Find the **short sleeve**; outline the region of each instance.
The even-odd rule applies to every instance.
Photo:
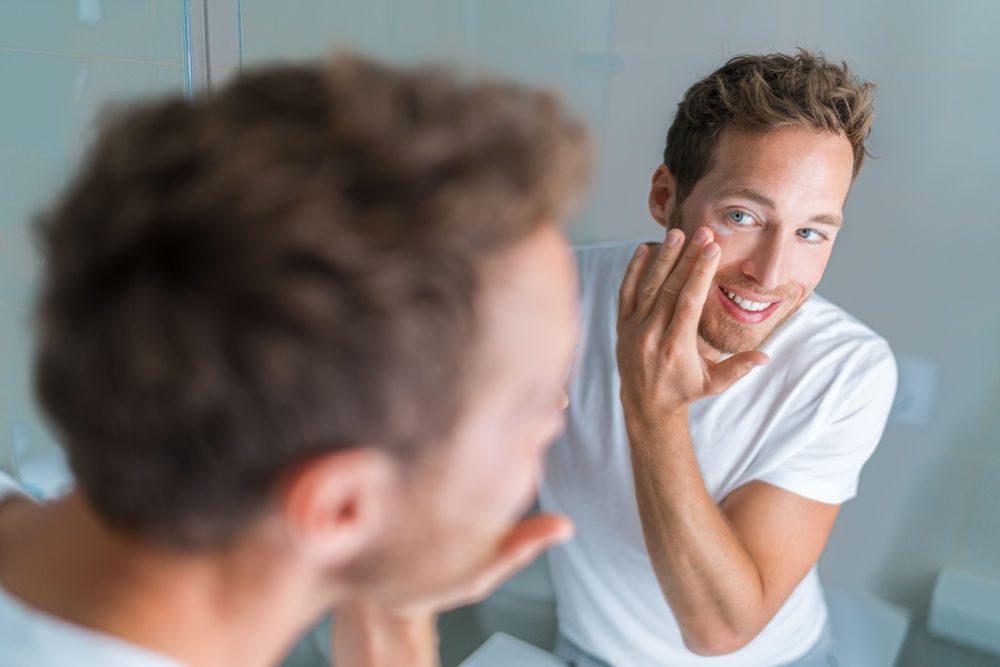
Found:
[[[7,500],[17,497],[31,498],[21,486],[20,487],[14,478],[2,470],[0,470],[0,504],[2,504]]]
[[[789,457],[756,479],[766,482],[821,503],[840,504],[856,496],[860,472],[882,437],[895,396],[897,384],[897,367],[889,345],[880,339],[867,354],[861,354],[859,360],[843,371],[847,376],[839,386],[836,397],[829,397],[833,406],[824,424],[815,429],[809,440]]]

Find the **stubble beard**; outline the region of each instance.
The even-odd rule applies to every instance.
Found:
[[[733,354],[758,350],[796,313],[801,306],[800,302],[767,330],[763,328],[768,324],[749,325],[738,322],[722,312],[719,317],[710,320],[707,313],[703,313],[698,329],[699,337],[711,348],[725,354]],[[718,283],[713,283],[713,290],[719,290]],[[709,298],[716,298],[710,294]]]

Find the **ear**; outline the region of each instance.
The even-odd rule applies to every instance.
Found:
[[[307,558],[325,568],[345,566],[371,546],[386,526],[399,483],[397,465],[389,455],[372,448],[359,448],[325,454],[310,460],[297,468],[288,477],[281,491],[281,511],[296,549]]]
[[[675,200],[676,188],[676,180],[673,174],[665,165],[661,164],[653,173],[651,187],[648,200],[648,204],[651,215],[661,226],[668,227]]]

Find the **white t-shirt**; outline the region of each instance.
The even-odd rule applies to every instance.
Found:
[[[826,606],[816,569],[811,570],[762,632],[744,648],[727,656],[701,657],[685,649],[679,627],[661,591],[645,547],[636,500],[626,431],[619,396],[620,383],[615,353],[618,288],[636,243],[616,243],[578,248],[582,303],[581,343],[571,387],[566,431],[550,450],[540,501],[543,509],[570,514],[577,526],[575,539],[549,553],[561,632],[578,646],[616,667],[765,667],[795,660],[813,647],[828,620]],[[719,396],[698,401],[690,407],[691,438],[707,490],[716,503],[751,480],[761,480],[816,501],[839,505],[855,495],[859,473],[881,437],[894,398],[897,376],[894,358],[885,340],[833,304],[813,294],[762,348],[772,359]]]
[[[109,635],[90,630],[29,607],[6,592],[0,584],[0,667],[183,667],[182,663]],[[0,506],[12,496],[23,493],[12,478],[0,470]]]

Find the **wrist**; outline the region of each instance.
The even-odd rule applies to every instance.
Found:
[[[632,410],[623,405],[623,412],[627,435],[633,445],[645,443],[654,443],[659,446],[668,444],[673,440],[672,435],[680,433],[686,433],[688,429],[688,406],[684,405],[673,409],[659,409],[652,413],[647,410]]]
[[[626,426],[633,425],[637,427],[656,428],[665,425],[670,426],[680,422],[687,423],[689,404],[685,403],[676,403],[662,404],[653,406],[644,404],[641,400],[631,400],[622,394],[621,401]]]

